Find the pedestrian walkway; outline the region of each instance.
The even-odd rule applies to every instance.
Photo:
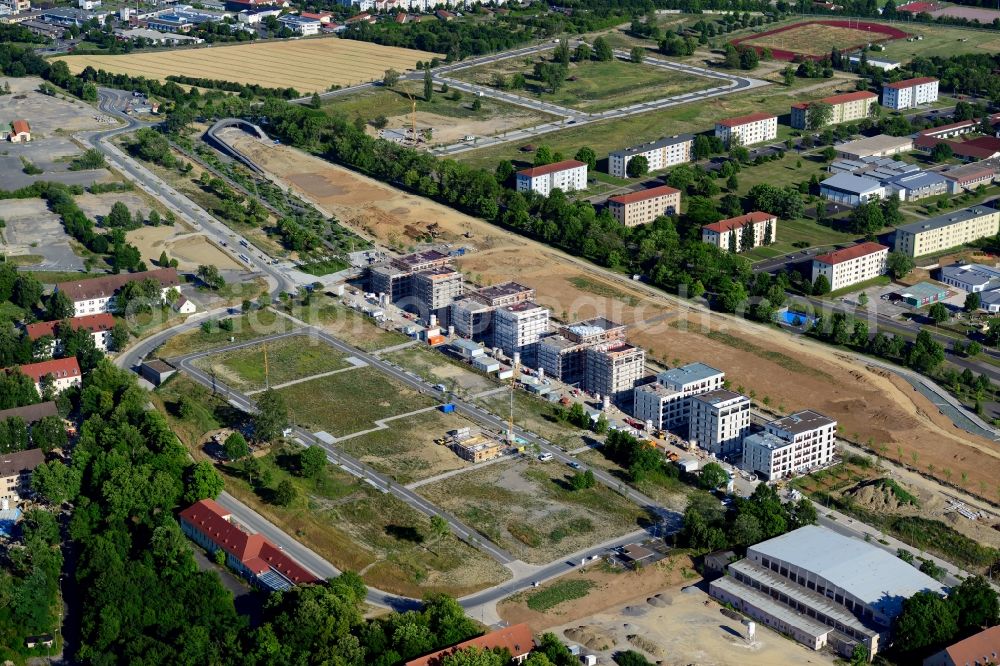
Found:
[[[437,410],[439,406],[430,406],[401,414],[374,421],[375,427],[361,431],[345,435],[341,437],[335,437],[327,433],[325,434],[333,440],[328,443],[338,443],[389,428],[386,424],[391,421],[407,418],[419,414]],[[319,436],[315,432],[313,436]]]
[[[304,377],[268,387],[274,390],[281,389],[298,384],[354,370],[358,368],[367,366],[367,363],[351,356],[347,361],[352,362],[350,367],[338,369]],[[258,389],[251,391],[247,391],[245,395],[250,396],[255,395],[263,392],[268,389]]]
[[[379,356],[398,351],[420,344],[419,340],[414,339],[400,344],[369,352],[374,356]]]
[[[501,456],[491,460],[485,461],[461,468],[416,481],[406,485],[406,488],[412,490],[416,488],[443,480],[471,471],[476,471],[491,465],[506,461],[511,460],[512,456]]]

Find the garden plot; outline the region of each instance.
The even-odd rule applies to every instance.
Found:
[[[541,564],[636,530],[647,524],[648,518],[644,511],[600,484],[585,490],[571,490],[568,481],[571,470],[561,465],[522,459],[488,466],[421,487],[417,491],[522,560],[532,563]]]

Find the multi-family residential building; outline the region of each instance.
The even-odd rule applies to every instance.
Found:
[[[8,14],[18,14],[30,11],[31,9],[31,4],[30,0],[0,0],[0,7],[6,8]]]
[[[179,288],[180,282],[176,270],[172,268],[163,268],[155,270],[133,273],[124,273],[85,280],[57,283],[55,290],[64,293],[74,304],[76,317],[94,314],[113,312],[115,306],[114,301],[115,293],[127,283],[135,281],[152,280],[158,283],[163,301],[165,301],[170,290]]]
[[[690,403],[693,396],[723,388],[725,376],[723,372],[703,363],[692,363],[657,374],[655,383],[639,385],[635,388],[632,413],[635,418],[650,424],[653,429],[670,429],[687,425],[690,419]]]
[[[777,135],[778,119],[776,115],[760,112],[742,116],[724,119],[717,121],[715,127],[715,136],[723,141],[727,146],[738,145],[745,146],[775,139]]]
[[[371,292],[386,296],[390,302],[419,315],[427,321],[432,314],[438,317],[446,315],[453,299],[461,296],[464,288],[461,275],[451,267],[451,256],[432,249],[399,257],[370,267],[368,276]]]
[[[73,386],[80,386],[82,382],[81,371],[76,356],[66,358],[44,361],[36,363],[22,365],[15,368],[8,369],[8,371],[18,371],[32,380],[39,395],[44,395],[46,389],[50,388],[55,395]]]
[[[565,192],[584,190],[587,186],[587,164],[574,160],[565,160],[556,163],[525,169],[516,173],[516,191],[521,192],[532,191],[543,196],[548,196],[552,190],[559,189]]]
[[[757,247],[772,243],[776,240],[777,224],[778,218],[774,215],[760,211],[755,211],[750,213],[703,226],[702,231],[702,241],[713,245],[724,251],[730,251],[741,252],[752,248],[743,246],[744,227],[752,226],[753,247]]]
[[[862,644],[872,657],[890,640],[893,622],[901,612],[904,601],[919,592],[928,591],[944,595],[947,589],[940,583],[877,545],[818,526],[809,525],[749,547],[746,558],[728,565],[726,575],[712,582],[709,591],[712,596],[814,650],[828,647],[849,658],[857,644]]]
[[[743,441],[743,455],[741,466],[744,470],[757,474],[768,480],[777,479],[804,473],[816,468],[825,466],[832,461],[836,452],[836,434],[837,422],[811,410],[804,410],[767,423],[763,432],[747,436]]]
[[[490,346],[493,346],[493,334],[494,312],[496,308],[534,299],[536,290],[512,281],[487,287],[471,293],[453,302],[449,321],[459,336],[483,342]]]
[[[888,196],[887,188],[877,180],[863,176],[858,176],[848,173],[838,173],[820,183],[820,195],[829,201],[850,206],[857,206],[872,200],[879,200]]]
[[[869,117],[872,109],[878,102],[878,95],[865,91],[860,91],[831,96],[817,101],[831,106],[832,111],[830,119],[827,124],[836,124],[861,120]],[[791,105],[791,126],[796,129],[815,129],[810,126],[808,118],[809,107],[811,103],[799,103]]]
[[[648,189],[608,198],[608,208],[614,218],[620,223],[627,227],[632,227],[649,223],[661,216],[679,214],[680,210],[681,193],[677,189],[667,186],[660,186]]]
[[[615,405],[623,406],[632,404],[633,389],[638,381],[642,378],[644,370],[645,350],[625,342],[615,342],[587,347],[585,354],[584,388],[600,396],[606,397]]]
[[[448,324],[448,316],[453,301],[462,296],[464,289],[464,279],[462,273],[448,266],[441,266],[416,273],[413,277],[413,295],[422,318],[428,321],[432,314],[443,324]]]
[[[887,272],[887,259],[889,247],[873,242],[866,242],[817,256],[812,261],[812,279],[813,283],[821,275],[825,276],[829,282],[832,291],[870,280]]]
[[[726,389],[718,389],[697,395],[691,398],[689,439],[693,440],[697,445],[720,458],[738,455],[742,452],[742,442],[749,429],[751,404],[748,397]]]
[[[938,93],[939,83],[938,79],[931,77],[919,77],[896,82],[883,84],[883,98],[882,105],[897,111],[933,103],[938,100]]]
[[[532,301],[524,301],[495,309],[494,332],[494,345],[499,348],[510,358],[519,357],[522,364],[533,367],[536,363],[538,342],[548,331],[550,311]]]
[[[107,313],[77,317],[67,320],[71,330],[86,330],[91,333],[96,348],[102,351],[108,351],[111,339],[111,332],[114,326],[114,319],[112,315]],[[57,321],[40,322],[26,325],[25,330],[29,339],[33,342],[45,337],[51,338],[50,344],[43,350],[35,349],[36,353],[45,356],[61,353],[63,347],[62,340],[56,336],[61,322]]]
[[[1000,229],[1000,211],[983,206],[975,206],[943,214],[937,217],[919,221],[897,228],[895,234],[895,250],[912,257],[916,257],[961,246],[983,238],[996,235]]]
[[[694,137],[690,134],[670,136],[659,140],[609,153],[608,168],[610,175],[621,178],[628,177],[627,164],[634,158],[640,156],[646,158],[649,172],[661,170],[679,164],[691,162],[692,156]]]
[[[38,448],[14,452],[0,453],[0,500],[4,500],[14,503],[20,502],[30,489],[31,472],[45,461],[44,453]]]
[[[568,384],[579,384],[585,390],[595,390],[586,386],[587,349],[594,346],[624,344],[626,337],[626,326],[602,317],[598,317],[562,326],[558,333],[544,337],[538,344],[538,367],[548,375]]]

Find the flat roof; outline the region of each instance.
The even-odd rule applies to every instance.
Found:
[[[495,285],[482,288],[475,293],[479,296],[491,300],[511,296],[520,293],[533,292],[533,289],[513,281],[509,281]]]
[[[772,421],[768,425],[775,428],[795,434],[801,434],[822,427],[836,424],[837,422],[817,412],[810,410],[804,410],[790,414],[782,418]]]
[[[534,301],[528,300],[501,307],[500,310],[512,312],[524,312],[536,309],[544,309]]]
[[[565,326],[566,329],[580,336],[594,335],[603,332],[623,327],[624,325],[602,317],[596,317],[590,319],[574,322]]]
[[[943,184],[947,182],[944,176],[936,172],[921,172],[917,173],[908,173],[897,175],[890,180],[893,184],[908,189],[917,189],[936,184]]]
[[[398,263],[411,266],[429,262],[445,260],[450,256],[435,249],[430,249],[409,254],[399,257],[393,260]]]
[[[830,265],[834,265],[889,249],[888,247],[874,242],[867,242],[814,257],[814,261]]]
[[[753,445],[763,447],[771,451],[781,449],[789,446],[793,446],[794,443],[783,439],[772,433],[768,432],[759,432],[748,436],[744,440],[744,445]]]
[[[912,297],[920,299],[927,298],[933,298],[947,291],[947,287],[933,284],[925,281],[922,281],[901,289],[898,293],[904,297]]]
[[[609,156],[620,157],[626,157],[640,154],[668,146],[684,143],[693,142],[694,138],[693,134],[681,134],[668,137],[664,137],[660,139],[646,143],[611,152]]]
[[[741,398],[744,400],[749,400],[746,396],[727,389],[718,389],[694,396],[694,399],[713,405],[732,400]]]
[[[833,146],[836,150],[844,152],[880,152],[886,150],[907,146],[912,147],[913,140],[909,136],[901,137],[895,137],[883,134],[880,134],[872,137],[867,137],[847,142]]]
[[[864,541],[816,525],[808,525],[750,547],[749,551],[780,560],[814,573],[847,592],[868,605],[880,609],[887,617],[895,617],[900,611],[903,600],[925,590],[945,594],[945,586],[894,555]]]
[[[722,371],[701,362],[696,362],[668,370],[657,375],[657,379],[661,384],[682,385],[703,381],[724,374]]]
[[[839,173],[821,182],[821,187],[827,187],[851,193],[860,194],[866,193],[883,187],[878,181],[868,178],[847,173]]]
[[[957,181],[974,180],[982,179],[987,177],[992,178],[997,173],[994,167],[982,162],[975,163],[965,164],[953,167],[941,173],[942,176],[948,179]]]
[[[967,221],[992,213],[997,213],[997,209],[979,205],[954,211],[932,218],[897,227],[897,231],[903,231],[914,234],[947,227],[951,225]]]
[[[1000,278],[1000,271],[988,266],[976,264],[956,264],[940,268],[942,277],[956,280],[975,285],[986,285],[992,280]]]
[[[755,607],[788,626],[794,627],[800,632],[814,638],[826,635],[834,631],[834,627],[829,627],[803,614],[798,613],[786,605],[778,602],[762,592],[742,584],[730,576],[724,576],[711,582],[711,586],[722,590],[739,598],[747,600]]]
[[[609,202],[620,204],[628,204],[646,200],[648,199],[676,194],[680,194],[680,190],[665,185],[629,193],[608,198]]]

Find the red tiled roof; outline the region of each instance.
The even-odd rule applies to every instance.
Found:
[[[30,378],[37,383],[46,376],[51,374],[58,379],[69,377],[80,377],[81,373],[76,357],[75,356],[61,359],[58,359],[23,365],[18,367],[21,373]]]
[[[841,104],[867,99],[877,99],[878,95],[868,91],[858,91],[827,97],[817,101],[835,106]],[[810,105],[808,101],[803,103],[797,103],[792,105],[793,108],[806,109]]]
[[[898,89],[896,90],[910,88],[915,86],[938,81],[938,79],[931,77],[920,77],[899,81],[897,82],[884,84],[884,88]]]
[[[749,224],[755,224],[777,219],[776,215],[760,211],[755,211],[748,214],[723,220],[712,224],[705,225],[701,228],[720,233],[741,228]]]
[[[960,129],[968,127],[974,127],[978,121],[974,120],[966,120],[935,127],[927,128],[918,132],[918,136],[932,136],[950,131],[956,129]]]
[[[114,325],[113,315],[106,313],[71,318],[68,322],[73,330],[84,329],[92,333],[111,330]],[[29,339],[33,341],[45,336],[55,336],[56,329],[61,322],[58,320],[28,324],[25,328]]]
[[[944,650],[953,664],[979,664],[994,663],[998,660],[995,655],[1000,651],[1000,626],[994,626],[953,644]]]
[[[295,584],[319,582],[318,578],[297,563],[260,534],[247,534],[226,519],[231,514],[214,500],[205,498],[179,513],[180,518],[199,531],[217,546],[235,557],[254,574],[264,573],[273,568]]]
[[[527,624],[522,623],[513,626],[502,628],[436,652],[406,662],[405,666],[439,666],[443,659],[462,649],[472,647],[483,649],[506,648],[512,657],[516,659],[528,654],[534,647],[532,632]]]
[[[175,268],[163,268],[149,271],[133,273],[124,273],[85,280],[58,283],[55,289],[64,293],[73,301],[88,300],[96,298],[110,297],[126,283],[137,280],[152,279],[158,281],[163,288],[175,286],[180,284]]]
[[[888,247],[874,242],[867,242],[815,257],[814,260],[824,264],[833,265],[841,263],[884,250],[888,250]]]
[[[657,197],[681,193],[677,189],[667,186],[659,186],[653,188],[616,196],[609,198],[609,202],[621,204],[629,204]]]
[[[586,165],[584,163],[576,160],[564,160],[556,163],[520,170],[517,175],[522,175],[528,177],[536,177]]]
[[[30,133],[30,126],[28,122],[21,119],[16,119],[11,124],[13,132],[15,135],[23,133]]]
[[[723,119],[716,122],[717,125],[721,125],[727,127],[734,127],[769,119],[776,118],[776,115],[763,112],[755,112],[747,115]]]

